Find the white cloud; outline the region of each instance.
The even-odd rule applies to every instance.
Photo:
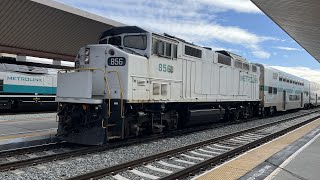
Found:
[[[304,51],[302,49],[289,47],[279,46],[275,47],[274,48],[282,50],[291,51]]]
[[[270,66],[284,72],[285,72],[301,77],[310,81],[315,82],[320,84],[320,69],[312,69],[305,67],[292,67],[274,66]]]
[[[269,53],[261,50],[259,51],[254,51],[252,52],[254,56],[262,59],[267,59],[272,55]]]
[[[204,44],[207,46],[217,46],[218,42],[226,43],[232,45],[244,47],[250,51],[252,55],[258,58],[269,58],[271,54],[262,49],[261,42],[279,40],[275,38],[258,35],[240,27],[222,25],[217,22],[219,12],[230,11],[230,10],[245,13],[258,13],[260,12],[250,0],[197,0],[177,0],[179,1],[171,0],[156,1],[146,0],[134,1],[130,0],[114,1],[106,1],[103,3],[99,0],[57,0],[59,1],[88,11],[130,25],[136,25],[160,33],[167,33],[197,44]]]
[[[246,13],[262,13],[260,9],[256,6],[249,0],[198,0],[198,2],[206,3],[206,4],[220,8],[226,10],[232,10],[237,12]]]

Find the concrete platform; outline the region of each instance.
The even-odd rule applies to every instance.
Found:
[[[275,171],[269,176],[268,175],[268,179],[281,180],[301,179],[316,180],[320,179],[320,137],[319,139],[320,132],[315,138],[308,143],[296,153],[294,154],[286,161]]]
[[[270,142],[251,150],[250,151],[215,168],[206,172],[201,175],[194,178],[195,179],[205,180],[220,179],[239,179],[243,180],[266,179],[274,179],[278,180],[287,179],[319,179],[320,175],[319,166],[320,168],[320,119],[319,119],[300,128],[274,140]]]
[[[11,135],[26,133],[34,132],[35,131],[40,131],[49,130],[55,128],[57,128],[58,124],[56,121],[55,117],[55,113],[48,113],[44,114],[28,114],[10,115],[6,115],[0,116],[0,140],[2,139],[1,137]]]
[[[0,151],[9,149],[22,148],[20,147],[32,146],[47,143],[57,142],[57,139],[55,137],[56,131],[58,124],[55,118],[55,113],[48,113],[46,114],[30,114],[8,115],[0,116]]]

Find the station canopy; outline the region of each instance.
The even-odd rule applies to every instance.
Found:
[[[254,3],[267,15],[285,31],[289,35],[307,51],[315,58],[320,62],[320,0],[250,0]]]
[[[88,44],[95,44],[99,42],[99,36],[106,30],[113,27],[124,26],[124,24],[99,16],[87,12],[50,0],[0,0],[0,53],[7,53],[45,58],[73,61],[79,49],[80,48]]]

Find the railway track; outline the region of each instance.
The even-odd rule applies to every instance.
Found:
[[[56,142],[58,143],[53,143],[34,146],[27,147],[23,148],[14,149],[1,151],[0,154],[0,171],[7,170],[11,170],[16,168],[25,166],[39,162],[41,162],[41,159],[45,159],[49,157],[59,156],[60,154],[64,154],[72,152],[76,149],[84,148],[82,146],[65,142]]]
[[[271,140],[297,128],[309,123],[319,118],[320,116],[319,110],[317,110],[312,112],[299,115],[257,127],[251,128],[224,136],[179,148],[147,157],[135,160],[114,166],[83,174],[69,178],[69,180],[90,179],[115,179],[122,180],[146,178],[147,179],[179,179],[187,177],[208,167],[210,167],[220,163],[220,162],[235,156]]]
[[[0,171],[12,170],[24,167],[36,165],[40,163],[44,163],[54,161],[61,160],[73,157],[99,152],[131,145],[148,142],[156,140],[163,138],[180,136],[208,129],[217,128],[228,125],[243,123],[239,121],[240,122],[233,122],[221,123],[208,126],[208,125],[195,128],[191,128],[163,134],[159,134],[146,137],[136,138],[123,141],[110,143],[103,146],[81,146],[69,143],[64,142],[55,144],[50,144],[32,147],[13,150],[5,151],[0,152]],[[316,112],[320,111],[320,109],[316,109],[309,112],[292,117],[287,119],[297,118]],[[257,118],[253,118],[247,121],[255,120]]]
[[[240,123],[242,122],[227,122],[225,123],[221,123],[208,126],[200,126],[196,128],[190,128],[177,131],[171,132],[164,134],[159,134],[153,135],[146,137],[136,138],[118,142],[114,142],[103,146],[81,146],[65,142],[28,147],[11,150],[0,151],[0,171],[12,170],[24,167],[53,161],[60,160],[82,155],[99,152],[131,145],[148,142],[162,138],[173,137],[204,130],[213,128],[217,128],[228,125]],[[40,153],[42,155],[36,155]]]

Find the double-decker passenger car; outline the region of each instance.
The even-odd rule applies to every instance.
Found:
[[[313,82],[308,83],[310,84],[310,92],[309,90],[310,94],[309,92],[310,96],[310,104],[308,105],[313,106],[318,106],[320,103],[320,84],[319,84]]]
[[[297,109],[307,107],[310,105],[309,88],[309,83],[307,80],[278,70],[261,64],[257,64],[260,68],[261,73],[260,80],[260,96],[261,102],[264,108],[264,112],[272,116],[276,111],[284,111],[293,109]]]

